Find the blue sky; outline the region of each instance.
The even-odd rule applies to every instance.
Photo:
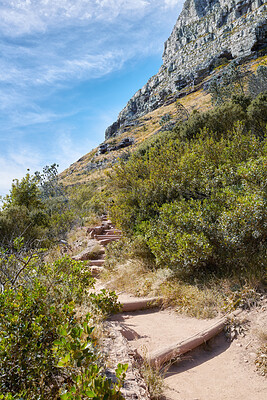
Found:
[[[60,164],[60,172],[104,140],[104,133],[107,126],[116,120],[118,114],[130,98],[160,67],[164,41],[168,38],[180,12],[183,0],[0,0],[0,195],[8,192],[13,178],[20,178],[25,175],[27,168],[33,172],[55,162]]]

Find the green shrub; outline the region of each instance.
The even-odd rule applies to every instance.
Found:
[[[74,326],[66,324],[58,329],[59,337],[54,343],[54,353],[58,359],[57,367],[67,369],[72,380],[64,384],[60,391],[61,393],[60,398],[63,400],[71,400],[92,398],[96,400],[100,399],[119,400],[123,398],[120,392],[128,365],[118,364],[116,371],[116,381],[114,382],[105,376],[105,371],[99,359],[99,354],[97,354],[95,341],[92,335],[94,328],[85,321],[82,325],[78,325]]]
[[[252,101],[247,110],[247,112],[251,128],[255,134],[262,138],[266,135],[267,117],[267,92],[265,91],[264,93],[260,93],[259,96]]]
[[[104,373],[105,367],[97,348],[95,338],[89,333],[93,332],[94,320],[118,309],[117,298],[114,293],[103,291],[99,294],[88,295],[88,289],[92,290],[94,282],[89,271],[85,270],[82,262],[77,262],[66,257],[56,261],[52,264],[42,264],[36,254],[27,265],[28,269],[23,270],[20,280],[16,281],[16,286],[11,279],[5,286],[0,296],[0,392],[4,399],[10,398],[51,400],[57,398],[62,394],[63,398],[78,399],[78,392],[74,395],[72,387],[76,385],[82,396],[94,388],[95,399],[104,399],[107,394],[112,394],[111,399],[120,399],[119,388],[126,367],[118,367],[118,385],[113,386]],[[82,305],[90,308],[92,313],[86,317],[78,317],[78,309]],[[16,255],[8,260],[15,267]],[[86,371],[79,369],[82,356],[82,366],[86,365]],[[2,258],[2,263],[7,261]]]
[[[185,279],[193,279],[197,275],[216,274],[220,276],[230,274],[262,278],[266,253],[266,166],[266,153],[265,94],[250,102],[243,96],[236,96],[233,101],[204,114],[195,114],[174,133],[160,136],[138,150],[128,161],[116,166],[111,174],[110,187],[113,201],[110,208],[111,219],[131,238],[140,237],[139,253],[153,254],[159,267],[170,267],[176,274]],[[248,128],[256,125],[257,116],[260,121],[262,131],[261,135],[253,128],[251,133]],[[128,242],[125,247],[131,252]],[[252,109],[255,114],[252,122]]]

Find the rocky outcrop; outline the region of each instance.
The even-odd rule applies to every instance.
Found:
[[[146,85],[133,96],[119,115],[118,120],[111,125],[106,131],[106,139],[124,132],[126,127],[134,123],[135,119],[169,102],[173,101],[182,89],[189,84],[193,86],[199,83],[223,58],[232,59],[243,59],[250,57],[257,56],[261,50],[266,48],[267,38],[267,4],[266,0],[186,0],[182,11],[175,25],[171,35],[165,44],[163,56],[163,64],[158,73],[149,80]]]

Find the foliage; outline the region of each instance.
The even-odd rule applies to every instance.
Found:
[[[26,176],[19,181],[18,179],[14,179],[12,185],[9,196],[8,194],[4,199],[3,206],[4,210],[5,209],[12,205],[15,206],[24,206],[30,210],[37,208],[44,208],[40,198],[40,191],[37,185],[37,181],[36,177],[32,176],[27,172]]]
[[[151,400],[158,400],[162,399],[162,397],[164,389],[164,373],[157,369],[151,366],[148,361],[144,360],[144,362],[142,366],[141,367],[141,373],[148,388],[149,393],[151,398]]]
[[[44,167],[42,172],[36,171],[34,175],[39,185],[42,198],[46,198],[64,196],[64,190],[62,185],[59,181],[58,170],[59,165],[58,165],[54,163],[50,166],[46,166]]]
[[[247,109],[247,113],[249,120],[249,122],[253,132],[257,135],[263,139],[264,138],[266,133],[267,119],[267,91],[266,91],[262,93],[261,93],[254,99],[248,107]]]
[[[244,66],[239,65],[235,60],[229,63],[222,71],[222,72],[213,78],[210,82],[208,86],[207,90],[211,95],[213,105],[219,105],[230,99],[233,94],[244,94],[245,90],[245,78],[248,73]]]
[[[74,213],[69,206],[69,202],[63,189],[58,180],[57,165],[43,167],[43,173],[37,172],[33,175],[27,173],[25,177],[20,180],[14,179],[10,192],[3,200],[3,206],[0,212],[0,233],[2,245],[9,246],[12,241],[19,236],[24,237],[24,243],[30,248],[40,246],[41,241],[47,246],[53,241],[65,236],[66,232],[72,227],[76,218]]]
[[[225,291],[224,310],[227,312],[232,312],[238,308],[247,309],[249,310],[254,307],[260,304],[261,295],[256,289],[252,287],[247,284],[243,285],[241,288],[240,285],[234,285],[229,292]]]
[[[104,373],[104,369],[99,363],[94,340],[92,336],[93,328],[86,321],[81,325],[72,326],[66,324],[59,328],[59,339],[54,342],[54,351],[59,357],[58,367],[67,369],[71,378],[71,382],[65,384],[61,390],[61,394],[60,398],[63,400],[77,400],[91,398],[96,400],[101,399],[118,400],[123,398],[120,392],[128,365],[117,364],[116,375],[117,380],[113,383],[111,379],[107,379]]]
[[[178,137],[182,140],[190,140],[196,138],[199,134],[199,133],[205,129],[210,134],[218,140],[223,136],[227,135],[227,132],[233,128],[233,125],[239,121],[246,122],[247,120],[247,116],[243,108],[243,104],[240,106],[240,97],[244,97],[239,95],[239,102],[236,101],[236,97],[234,97],[233,101],[222,105],[207,112],[201,113],[197,112],[191,115],[188,121],[183,124],[178,125],[175,130]]]
[[[266,96],[262,94],[251,102],[244,96],[236,96],[232,101],[204,114],[195,114],[177,128],[175,132],[165,135],[161,135],[132,155],[128,162],[115,166],[110,185],[113,196],[110,212],[113,221],[130,236],[142,238],[140,249],[148,246],[159,268],[170,267],[180,278],[193,280],[196,276],[201,277],[214,274],[221,276],[232,274],[250,277],[254,276],[263,277],[266,254],[266,125]],[[247,129],[251,124],[252,132]]]
[[[32,268],[34,264],[35,271],[34,275],[36,274],[39,267],[38,253],[41,254],[42,250],[38,250],[38,252],[30,251],[25,251],[23,240],[22,238],[16,238],[13,243],[11,248],[8,250],[0,249],[0,284],[3,291],[6,286],[16,287],[21,284],[27,282],[30,278],[32,274]]]
[[[169,113],[168,113],[164,115],[163,115],[160,120],[159,123],[161,126],[165,125],[166,123],[170,121],[171,118]]]
[[[37,255],[26,255],[22,258],[22,244],[18,243],[19,251],[6,258],[1,257],[1,265],[7,263],[10,271],[16,270],[15,266],[16,262],[25,262],[27,266],[16,279],[7,281],[0,295],[0,393],[6,398],[37,399],[54,399],[64,392],[76,385],[81,391],[85,390],[85,377],[88,384],[86,397],[84,391],[79,398],[78,393],[69,395],[68,399],[91,398],[89,391],[93,388],[97,394],[95,398],[104,398],[117,399],[121,398],[118,393],[126,366],[118,367],[118,384],[114,385],[104,377],[104,364],[97,349],[96,341],[91,334],[94,329],[94,314],[88,315],[85,320],[77,315],[77,307],[85,306],[93,311],[97,309],[103,316],[118,308],[114,293],[103,292],[98,295],[88,295],[88,290],[93,288],[94,281],[89,271],[85,270],[82,262],[77,262],[66,257],[57,260],[52,264],[44,264]],[[83,362],[88,367],[86,371],[78,368],[81,357],[81,350]],[[71,367],[63,362],[65,356],[72,363]],[[70,356],[62,354],[67,350],[71,352]],[[64,349],[59,350],[59,340]],[[107,397],[107,393],[111,393],[114,397]],[[65,331],[68,339],[64,340]]]
[[[49,304],[46,299],[47,294],[45,288],[36,281],[32,288],[20,287],[18,291],[15,291],[10,288],[0,295],[1,324],[0,356],[1,393],[21,394],[22,398],[32,399],[41,398],[53,398],[53,394],[56,389],[56,383],[58,374],[55,365],[55,360],[52,351],[53,341],[57,338],[56,329],[66,318],[66,311]],[[74,313],[69,310],[70,316]]]

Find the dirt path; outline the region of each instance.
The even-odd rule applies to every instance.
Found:
[[[224,334],[220,334],[204,349],[198,349],[191,353],[180,362],[175,364],[168,370],[165,380],[166,386],[165,395],[167,399],[176,400],[245,400],[263,400],[267,398],[266,382],[263,377],[256,374],[253,370],[253,366],[246,363],[239,348],[235,342],[231,343],[227,342]]]
[[[259,375],[255,370],[254,361],[257,344],[254,330],[267,325],[266,309],[259,313],[256,310],[245,315],[245,319],[249,318],[251,324],[245,324],[245,336],[238,336],[231,344],[227,339],[224,333],[220,334],[206,345],[188,354],[169,368],[165,376],[166,387],[164,393],[166,400],[265,400],[267,396],[267,385],[266,378]],[[153,351],[163,349],[167,346],[184,339],[212,325],[215,320],[200,320],[179,315],[170,310],[153,309],[119,314],[112,318],[120,323],[121,332],[127,339],[131,347],[143,355],[148,355]],[[134,300],[126,294],[119,296],[120,301]]]
[[[164,395],[166,400],[267,400],[267,379],[255,371],[254,361],[259,344],[259,332],[267,327],[267,305],[260,310],[254,310],[242,316],[243,335],[239,335],[230,343],[223,332],[211,340],[204,346],[188,353],[175,363],[170,366],[165,375],[165,386]],[[116,321],[119,325],[120,332],[127,340],[132,350],[137,351],[140,355],[148,357],[152,352],[164,349],[168,346],[183,340],[213,325],[216,320],[200,320],[179,315],[171,310],[150,309],[141,311],[123,313],[113,316],[111,320]],[[121,293],[118,298],[121,303],[135,300],[133,296]],[[102,283],[98,282],[96,290],[103,288]],[[141,398],[137,396],[129,398]]]

